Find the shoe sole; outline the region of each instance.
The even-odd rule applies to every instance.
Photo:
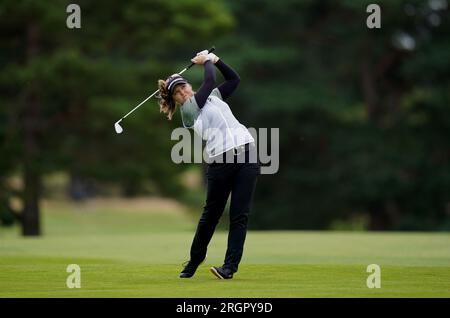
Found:
[[[224,279],[213,266],[212,268],[211,266],[210,270],[212,273],[213,274],[218,278],[220,279]]]
[[[198,267],[204,263],[207,257],[207,254],[204,259],[198,266]],[[195,272],[192,276],[186,277],[178,277],[184,279],[188,278],[192,278],[195,274]]]

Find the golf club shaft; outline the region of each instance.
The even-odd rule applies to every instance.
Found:
[[[121,120],[124,119],[138,108],[148,100],[153,97],[153,96],[159,92],[159,89],[157,90],[149,96],[138,105],[129,112],[124,116],[123,116]]]
[[[121,119],[121,120],[126,118],[126,117],[132,113],[143,104],[152,97],[159,92],[159,89],[158,89],[144,100],[138,105],[129,112],[124,116]],[[180,75],[186,71],[194,65],[195,65],[195,63],[191,63],[190,65],[186,67],[181,71],[177,74],[181,74]],[[213,52],[215,49],[214,45],[213,47],[212,46],[208,51],[208,53]]]

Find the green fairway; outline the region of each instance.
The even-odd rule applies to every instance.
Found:
[[[178,277],[182,262],[188,259],[189,248],[195,228],[195,219],[185,213],[165,210],[147,212],[143,209],[135,211],[107,208],[60,205],[55,205],[45,208],[44,235],[40,238],[21,238],[17,228],[0,230],[0,297],[450,297],[450,233],[384,233],[277,231],[248,233],[245,252],[239,271],[233,280],[222,281],[215,278],[208,270],[209,266],[222,264],[225,251],[227,232],[218,232],[212,240],[205,264],[201,265],[193,278],[183,280]],[[66,288],[66,267],[70,264],[78,264],[81,268],[81,289]],[[381,268],[381,289],[369,289],[366,285],[367,274],[366,269],[369,264],[378,264]]]

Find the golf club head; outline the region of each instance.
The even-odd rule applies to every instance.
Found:
[[[117,121],[114,126],[115,128],[116,133],[119,134],[123,132],[123,128],[121,127],[120,123],[122,120],[122,119],[118,121]]]

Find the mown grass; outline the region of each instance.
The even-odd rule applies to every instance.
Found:
[[[0,229],[0,297],[450,297],[450,233],[383,233],[341,232],[275,231],[252,231],[248,233],[244,255],[239,271],[232,280],[220,281],[207,271],[210,265],[222,265],[226,246],[227,232],[217,232],[210,245],[207,259],[192,279],[183,280],[178,278],[182,262],[188,258],[189,248],[195,228],[195,220],[187,214],[177,211],[138,211],[96,207],[85,208],[78,206],[61,204],[47,207],[44,211],[44,236],[37,238],[26,238],[20,237],[18,228]],[[67,264],[78,264],[81,268],[81,289],[70,289],[66,287]],[[378,264],[381,268],[381,289],[369,289],[366,285],[367,274],[366,269],[368,264]]]

